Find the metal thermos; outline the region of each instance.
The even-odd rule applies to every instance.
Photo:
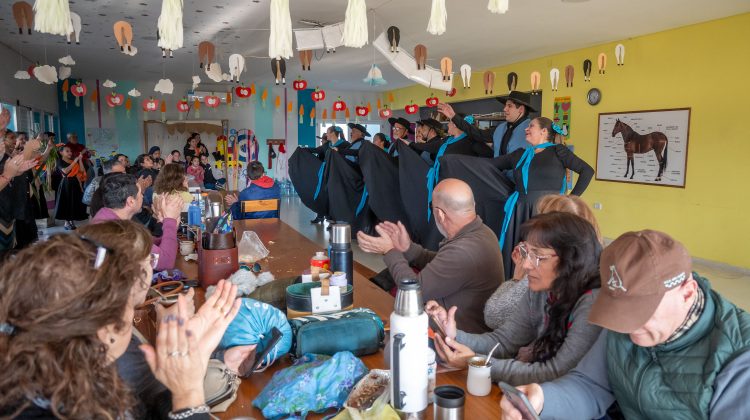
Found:
[[[425,411],[428,405],[428,374],[427,370],[428,360],[428,317],[424,310],[420,283],[413,279],[404,279],[399,282],[395,302],[394,311],[391,315],[390,320],[391,329],[390,333],[391,403],[402,418],[420,419],[424,417]]]
[[[351,228],[349,224],[341,223],[335,223],[331,230],[329,254],[330,260],[330,271],[335,272],[342,272],[346,273],[347,282],[353,285],[353,256],[351,246]]]

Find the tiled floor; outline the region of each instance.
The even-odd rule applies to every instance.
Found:
[[[740,269],[707,262],[695,261],[694,270],[711,281],[712,286],[726,297],[739,306],[746,310],[750,310],[750,268]],[[298,197],[283,197],[282,202],[282,219],[305,236],[324,247],[328,244],[328,233],[323,225],[312,225],[308,222],[316,215],[301,203]],[[364,253],[353,243],[354,260],[377,272],[385,268],[381,256]]]

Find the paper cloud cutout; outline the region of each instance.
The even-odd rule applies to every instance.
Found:
[[[196,89],[201,82],[200,76],[196,75],[192,77],[192,88],[193,90]]]
[[[174,89],[174,85],[170,79],[160,79],[158,83],[156,85],[154,89],[155,92],[157,92],[165,94],[172,94]]]
[[[57,71],[55,67],[48,65],[35,67],[33,71],[36,78],[41,82],[47,84],[52,84],[58,82]]]
[[[124,49],[123,53],[127,55],[132,56],[136,55],[138,53],[138,49],[136,47],[132,46],[131,45],[129,52],[127,48]]]
[[[101,85],[104,87],[109,88],[113,88],[117,86],[118,85],[114,82],[108,79]]]
[[[20,70],[15,73],[14,78],[23,80],[27,80],[31,78],[30,74],[25,70]]]
[[[232,77],[230,74],[224,73],[222,75],[222,80],[225,81],[229,81],[233,78]]]
[[[128,95],[132,97],[137,97],[141,96],[141,92],[136,89],[133,89],[128,92]]]
[[[65,64],[63,65],[71,66],[76,64],[75,60],[69,55],[63,57],[58,60],[60,64]]]
[[[64,80],[70,77],[71,75],[71,68],[66,66],[60,66],[58,69],[58,77],[60,80]]]
[[[206,68],[205,74],[213,81],[216,82],[221,82],[224,80],[222,75],[223,75],[220,64],[218,63],[210,63],[210,71],[208,68],[209,66],[204,67]]]

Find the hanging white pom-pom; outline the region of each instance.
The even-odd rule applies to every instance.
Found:
[[[41,33],[47,33],[55,35],[65,36],[69,34],[68,30],[71,20],[69,5],[68,0],[36,0],[34,6],[35,15],[34,18],[34,30]]]
[[[508,6],[509,0],[489,0],[488,5],[488,10],[493,13],[502,14],[506,13],[508,9],[509,5]]]
[[[349,0],[345,15],[344,28],[342,38],[342,44],[348,47],[360,48],[368,43],[367,13],[365,0]]]
[[[183,47],[183,0],[163,0],[162,5],[161,13],[158,19],[157,25],[159,38],[158,45],[160,48],[173,51]]]
[[[292,43],[292,26],[289,5],[289,0],[271,0],[270,5],[270,22],[269,53],[269,58],[283,58],[287,59],[291,58],[293,54]]]
[[[445,0],[433,0],[432,5],[430,17],[427,28],[427,32],[434,35],[442,35],[446,30],[447,17],[447,13],[445,4]]]

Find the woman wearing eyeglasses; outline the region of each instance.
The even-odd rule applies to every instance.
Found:
[[[485,355],[498,343],[500,344],[492,355],[491,376],[494,382],[501,380],[513,385],[555,379],[573,368],[593,344],[600,332],[600,328],[588,323],[588,314],[600,284],[598,261],[602,249],[594,229],[589,222],[573,214],[558,212],[537,215],[521,227],[520,258],[528,279],[528,290],[509,319],[500,327],[489,333],[470,334],[456,329],[455,312],[466,308],[451,307],[448,311],[433,301],[427,303],[425,309],[440,325],[447,336],[443,337],[436,334],[435,345],[438,354],[445,364],[458,368],[466,368],[469,359],[477,354]]]

